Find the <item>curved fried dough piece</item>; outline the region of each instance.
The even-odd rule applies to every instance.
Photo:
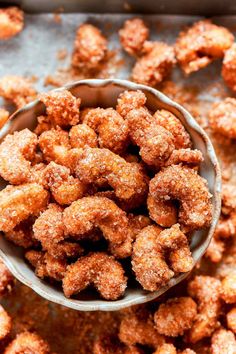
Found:
[[[193,167],[194,166],[199,166],[201,162],[203,162],[204,159],[202,154],[201,151],[197,150],[198,149],[193,150],[189,148],[185,149],[174,150],[167,161],[166,160],[165,166],[168,166],[180,164],[188,165]]]
[[[34,333],[31,333],[26,331],[17,335],[17,337],[9,344],[4,353],[5,354],[21,354],[25,353],[40,354],[49,354],[50,352],[49,344],[38,335]]]
[[[82,257],[75,263],[67,267],[67,271],[63,280],[63,290],[66,297],[70,297],[74,294],[78,293],[86,288],[90,285],[93,285],[104,299],[111,300],[115,300],[123,295],[127,285],[127,279],[124,274],[124,271],[120,263],[114,259],[115,258],[102,252],[98,253],[90,253],[89,255]]]
[[[169,227],[177,223],[178,219],[178,213],[177,208],[172,202],[172,201],[156,199],[149,193],[147,200],[147,206],[149,211],[149,215],[151,219],[155,221],[161,226],[165,227]]]
[[[236,137],[236,99],[228,97],[222,101],[214,104],[212,108],[209,113],[209,122],[210,126],[213,131],[222,135],[229,139],[235,139]]]
[[[236,44],[234,43],[225,53],[223,61],[222,70],[222,76],[227,86],[233,90],[234,91],[236,91],[236,80],[235,76],[236,72]]]
[[[0,146],[0,174],[2,178],[9,182],[13,184],[21,184],[26,182],[30,176],[31,161],[34,159],[36,151],[37,143],[37,136],[28,129],[21,130],[22,131],[7,135],[3,141]]]
[[[12,320],[11,318],[1,305],[0,306],[0,340],[1,340],[6,337],[9,333],[11,329],[12,325]]]
[[[34,218],[30,218],[28,219],[23,221],[19,224],[12,230],[5,232],[4,237],[5,235],[6,239],[12,242],[16,245],[27,249],[28,248],[32,247],[37,245],[38,243],[34,236],[34,234],[32,228],[34,222]]]
[[[49,194],[43,187],[37,184],[31,183],[33,184],[24,184],[20,186],[8,186],[0,192],[0,213],[1,217],[0,222],[0,231],[7,232],[11,230],[22,221],[26,219],[32,215],[37,215],[47,206]]]
[[[5,265],[1,259],[0,260],[0,296],[4,296],[5,294],[10,293],[13,287],[15,282],[15,278],[14,277]]]
[[[212,204],[210,200],[211,196],[207,187],[207,181],[190,168],[179,165],[174,165],[166,168],[161,171],[150,181],[149,188],[150,194],[156,201],[160,200],[162,203],[166,200],[178,200],[180,204],[179,211],[179,222],[184,230],[188,231],[210,226],[212,216]],[[156,210],[155,221],[159,224],[158,210]],[[160,208],[160,216],[162,216],[162,211]]]
[[[78,124],[79,120],[79,111],[81,99],[74,96],[67,90],[60,90],[58,91],[51,91],[47,93],[43,93],[39,95],[38,99],[45,104],[46,108],[46,113],[49,120],[54,126],[66,127],[71,126]]]
[[[94,148],[98,146],[97,138],[97,134],[95,132],[89,125],[82,123],[84,124],[79,124],[72,127],[69,132],[70,143],[72,148],[83,148],[88,146],[90,147],[94,147]]]
[[[109,242],[110,251],[116,256],[122,258],[130,256],[132,249],[132,231],[129,227],[129,222],[125,212],[120,209],[114,202],[107,198],[91,196],[92,197],[85,197],[73,203],[63,211],[63,221],[66,235],[76,236],[77,240],[80,235],[81,239],[86,238],[87,233],[98,227],[102,231],[104,236]]]
[[[77,149],[76,160],[76,174],[81,181],[85,183],[95,183],[101,178],[105,179],[114,190],[117,197],[128,202],[135,201],[137,206],[143,203],[147,193],[148,184],[148,179],[140,165],[136,163],[129,163],[119,156],[107,149],[89,148],[81,150]]]
[[[85,115],[82,122],[86,124],[90,127],[96,132],[98,133],[98,141],[101,148],[105,148],[109,149],[115,153],[120,154],[124,151],[127,146],[128,142],[128,137],[129,133],[128,128],[128,124],[117,111],[112,108],[102,109],[104,108],[95,108],[89,110]]]
[[[120,94],[117,100],[116,110],[121,116],[125,118],[128,113],[133,109],[138,109],[144,106],[146,102],[147,99],[145,95],[142,91],[138,90],[136,91],[125,91]]]

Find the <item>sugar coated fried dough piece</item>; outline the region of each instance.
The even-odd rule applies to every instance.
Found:
[[[200,150],[195,149],[193,150],[189,148],[185,149],[174,150],[168,159],[165,164],[165,166],[168,166],[180,164],[185,164],[191,166],[199,166],[204,160],[203,156]]]
[[[1,96],[5,99],[10,101],[15,105],[17,109],[22,107],[28,103],[36,99],[37,93],[29,79],[20,76],[8,75],[9,76],[5,76],[0,79],[0,96]]]
[[[0,40],[6,40],[11,38],[15,36],[22,31],[24,24],[24,14],[22,10],[21,10],[17,7],[11,6],[13,7],[9,7],[1,9],[0,10]]]
[[[149,217],[148,217],[144,215],[135,215],[131,213],[129,215],[128,213],[129,225],[132,231],[133,237],[133,239],[135,239],[137,234],[144,228],[152,224],[152,222]]]
[[[15,282],[14,279],[13,275],[11,273],[5,265],[1,259],[0,260],[0,296],[3,296],[11,292]]]
[[[6,109],[2,108],[0,108],[0,129],[4,126],[7,121],[9,117],[9,113]]]
[[[1,305],[0,306],[0,340],[1,340],[6,337],[9,333],[11,329],[12,324],[12,320],[11,318]]]
[[[195,277],[188,285],[188,291],[189,295],[197,301],[198,305],[198,312],[193,324],[187,335],[187,340],[191,343],[195,343],[206,337],[210,337],[218,325],[218,317],[220,313],[221,304],[220,300],[221,282],[215,278],[208,276],[200,276]]]
[[[32,218],[28,218],[30,219],[24,221],[17,225],[14,229],[7,232],[5,232],[4,237],[5,235],[6,239],[12,242],[16,245],[25,248],[29,248],[34,246],[37,245],[37,241],[34,236],[33,230],[32,229],[32,225],[34,221],[34,219]]]
[[[81,198],[85,191],[85,185],[80,182],[79,179],[74,177],[70,175],[70,171],[67,167],[59,165],[51,161],[47,166],[44,171],[44,180],[50,189],[52,195],[58,204],[63,205],[69,205],[74,201]]]
[[[92,197],[85,197],[73,203],[63,211],[63,221],[66,235],[76,236],[77,238],[86,238],[86,234],[96,228],[98,228],[102,231],[104,236],[109,242],[110,251],[116,256],[122,258],[130,256],[132,251],[132,231],[129,226],[129,222],[125,212],[120,209],[112,200],[102,197],[90,196]]]
[[[224,57],[224,52],[233,45],[234,38],[233,34],[227,29],[223,27],[213,24],[208,20],[203,20],[195,23],[189,28],[179,34],[179,36],[176,42],[175,48],[177,60],[179,64],[185,73],[189,74],[202,68],[203,68],[212,62],[215,59]]]
[[[35,333],[31,333],[27,331],[26,331],[17,335],[15,339],[8,345],[3,354],[48,354],[50,353],[50,349],[48,343]]]
[[[95,253],[91,253],[86,256],[82,257],[76,262],[68,267],[63,281],[63,290],[66,297],[70,297],[75,294],[78,293],[86,288],[90,285],[93,285],[104,299],[109,300],[115,300],[119,298],[123,295],[127,285],[127,279],[124,274],[124,271],[120,263],[114,259],[115,258],[102,252]]]
[[[93,350],[93,354],[143,354],[142,350],[135,346],[131,346],[127,347],[122,343],[114,336],[105,336],[97,339],[94,343]]]
[[[0,192],[0,213],[1,217],[0,222],[0,231],[7,232],[11,230],[21,222],[27,218],[32,215],[38,215],[40,211],[44,209],[48,202],[48,192],[41,186],[37,184],[31,183],[33,184],[25,184],[18,186],[8,186]]]
[[[189,297],[181,297],[177,298],[172,298],[161,304],[156,312],[155,311],[154,318],[155,326],[158,332],[159,333],[168,336],[172,337],[176,337],[180,335],[183,335],[186,330],[190,329],[197,314],[197,306],[195,302]]]
[[[236,99],[228,97],[224,100],[218,103],[215,103],[209,113],[209,122],[210,126],[213,131],[222,135],[230,139],[236,139]]]
[[[78,151],[77,155],[76,174],[81,181],[85,183],[96,183],[101,177],[106,180],[109,185],[113,188],[117,197],[122,200],[126,200],[127,202],[136,201],[137,206],[141,204],[146,196],[147,192],[147,184],[148,180],[143,170],[142,166],[136,163],[129,163],[119,156],[107,149],[87,148],[82,150]]]
[[[223,300],[227,303],[236,303],[236,273],[232,272],[231,271],[222,281],[222,296]]]
[[[119,154],[123,152],[127,146],[128,142],[128,137],[129,133],[128,128],[128,124],[117,111],[112,108],[102,109],[104,108],[93,108],[95,109],[90,109],[83,119],[83,123],[87,124],[90,127],[96,132],[98,133],[98,140],[100,147],[109,149],[115,153]]]
[[[211,346],[210,350],[211,354],[232,354],[236,353],[236,342],[234,334],[230,331],[228,331],[223,328],[221,328],[214,333],[211,339]]]
[[[161,126],[167,130],[173,135],[174,139],[175,150],[176,149],[184,149],[191,148],[192,144],[190,135],[189,134],[184,127],[181,121],[172,113],[171,112],[164,109],[160,109],[162,110],[158,110],[154,113],[153,117],[156,123],[157,124]]]
[[[44,132],[40,135],[39,140],[39,146],[43,154],[44,159],[48,162],[53,161],[57,163],[62,165],[66,165],[68,162],[68,153],[71,147],[70,143],[69,138],[68,132],[61,129],[61,128],[57,127],[56,129],[52,129]]]
[[[172,201],[156,199],[149,193],[147,200],[147,206],[149,211],[149,215],[151,219],[156,221],[159,225],[167,227],[169,227],[177,223],[178,219],[178,212],[177,208],[172,202]]]
[[[57,281],[61,281],[64,277],[66,271],[67,265],[65,259],[59,259],[54,257],[48,253],[46,253],[39,251],[33,250],[31,250],[26,252],[25,257],[34,268],[35,266],[35,274],[39,277],[43,279],[48,277]]]
[[[44,132],[48,130],[52,129],[52,124],[49,120],[47,116],[42,115],[37,117],[37,121],[38,123],[35,129],[34,128],[34,133],[39,136],[40,135]]]
[[[174,165],[166,168],[159,172],[150,182],[149,187],[150,195],[158,201],[159,200],[162,202],[169,199],[178,200],[180,204],[179,211],[179,222],[185,230],[192,230],[210,226],[212,215],[211,195],[208,190],[207,185],[207,181],[196,173],[193,169],[179,165]],[[159,224],[160,222],[156,211],[155,217],[156,215],[155,221]],[[162,209],[160,209],[160,220],[162,216]]]
[[[228,312],[226,316],[227,326],[232,332],[236,333],[236,307],[233,308]]]
[[[98,146],[98,140],[95,131],[86,124],[79,124],[74,126],[70,129],[69,135],[70,141],[70,143],[72,148],[77,148],[92,147],[94,148]]]
[[[133,18],[125,21],[123,26],[119,31],[119,36],[120,42],[124,50],[129,54],[133,56],[137,56],[141,54],[144,43],[148,38],[149,36],[149,30],[142,19],[138,18]]]
[[[104,60],[107,52],[107,41],[98,28],[90,24],[82,24],[78,29],[76,35],[74,46],[74,50],[72,58],[72,65],[77,68],[89,70],[95,70],[99,68],[99,64]]]
[[[150,114],[146,108],[142,107],[141,108],[132,110],[127,114],[126,118],[128,122],[129,128],[130,137],[132,141],[140,147],[140,154],[143,161],[147,164],[151,166],[159,167],[164,165],[165,161],[169,158],[174,149],[174,144],[173,135],[167,130],[161,126],[157,125],[151,114]]]
[[[175,348],[173,344],[167,343],[165,343],[159,347],[153,354],[177,354],[176,348]]]
[[[176,61],[173,47],[163,42],[151,42],[145,41],[143,48],[143,54],[137,61],[132,70],[132,80],[136,82],[141,84],[145,84],[151,86],[155,86],[164,80],[168,75],[171,71],[172,67],[175,65]]]
[[[234,43],[225,53],[223,61],[222,70],[222,76],[224,80],[228,87],[232,89],[234,91],[236,91],[236,77],[235,79],[236,71],[236,43]]]
[[[160,227],[154,226],[148,226],[143,229],[140,232],[136,237],[136,239],[133,245],[132,262],[132,268],[135,274],[137,280],[142,286],[146,290],[153,291],[157,290],[166,283],[174,276],[174,272],[170,269],[165,260],[164,251],[161,245],[157,241],[159,235],[161,231]]]
[[[142,91],[138,90],[136,91],[125,91],[120,94],[117,100],[117,104],[116,109],[119,114],[123,117],[125,118],[129,112],[133,109],[138,109],[144,106],[147,100],[145,95]]]
[[[13,184],[21,184],[27,181],[30,175],[31,162],[35,156],[36,149],[37,145],[37,136],[28,129],[21,130],[22,131],[7,135],[6,137],[0,145],[0,174],[2,178]]]
[[[73,126],[79,123],[79,111],[81,99],[74,96],[67,90],[60,90],[58,91],[51,91],[47,93],[43,93],[39,95],[39,100],[45,104],[46,108],[47,117],[54,126],[58,126],[62,127]]]

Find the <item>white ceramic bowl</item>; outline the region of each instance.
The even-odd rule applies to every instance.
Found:
[[[190,133],[195,148],[200,149],[204,157],[204,161],[201,165],[200,174],[207,179],[210,191],[212,195],[213,209],[214,207],[212,222],[210,228],[195,232],[192,237],[191,248],[195,263],[201,258],[208,246],[211,239],[220,214],[220,200],[221,180],[220,171],[216,156],[212,145],[207,135],[190,114],[183,107],[169,99],[168,97],[153,88],[123,80],[118,80],[114,79],[104,80],[91,79],[89,80],[84,80],[65,86],[71,93],[77,97],[81,97],[83,106],[97,106],[106,107],[115,106],[118,95],[125,90],[142,90],[147,97],[147,106],[153,111],[162,108],[170,111],[181,120],[186,129]],[[34,273],[24,259],[22,250],[6,240],[3,236],[0,239],[0,255],[14,276],[20,281],[48,300],[81,311],[89,311],[102,310],[107,311],[118,310],[132,305],[139,304],[155,299],[171,287],[183,280],[189,273],[182,274],[170,280],[167,285],[155,292],[147,292],[138,287],[134,288],[127,288],[124,297],[115,301],[108,301],[99,299],[96,293],[92,299],[91,294],[80,299],[66,299],[61,289],[54,287],[45,281],[39,279]],[[14,113],[8,122],[0,132],[0,140],[8,133],[26,128],[33,129],[36,123],[36,117],[45,113],[45,106],[40,102],[36,100]],[[0,190],[4,188],[6,184],[3,180],[0,180]]]

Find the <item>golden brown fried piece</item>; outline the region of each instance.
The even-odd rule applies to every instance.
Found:
[[[177,60],[183,71],[187,74],[189,74],[202,68],[203,68],[212,62],[215,59],[224,57],[224,52],[233,45],[234,38],[233,34],[227,29],[223,27],[215,25],[208,20],[203,20],[195,23],[189,28],[179,34],[176,43],[175,48]]]
[[[91,70],[95,70],[99,69],[99,64],[105,59],[107,51],[107,41],[98,28],[90,24],[82,24],[78,29],[76,35],[74,46],[74,50],[72,58],[72,64],[75,68],[82,69]]]
[[[177,354],[176,348],[175,348],[173,344],[165,343],[159,347],[153,354]]]
[[[128,126],[127,122],[123,119],[117,111],[112,108],[102,109],[104,108],[95,108],[89,110],[87,114],[84,115],[83,119],[83,123],[87,124],[91,128],[98,133],[98,140],[100,148],[105,148],[109,149],[115,153],[119,154],[125,151],[128,144],[128,134],[129,136]]]
[[[4,352],[4,354],[48,354],[50,353],[50,349],[48,343],[35,333],[31,333],[27,331],[26,331],[17,335],[17,336],[7,347]]]
[[[143,351],[137,347],[136,346],[132,346],[128,347],[121,343],[120,342],[115,336],[106,336],[102,337],[99,337],[94,343],[93,350],[93,354],[143,354]]]
[[[63,221],[66,235],[74,236],[78,239],[86,239],[87,233],[91,232],[93,229],[98,228],[102,231],[104,236],[109,242],[110,251],[117,257],[124,258],[130,256],[132,251],[132,231],[129,227],[129,222],[125,212],[120,209],[114,202],[107,198],[93,196],[89,197],[85,197],[73,203],[63,211]]]
[[[2,178],[9,182],[13,184],[21,184],[25,182],[30,178],[30,174],[31,162],[35,157],[36,150],[37,144],[37,136],[28,129],[21,130],[22,131],[7,135],[3,141],[0,146],[0,174]]]
[[[198,312],[193,324],[187,336],[187,340],[191,343],[195,343],[206,337],[210,337],[218,325],[217,321],[220,313],[221,305],[220,297],[221,285],[220,281],[213,277],[200,275],[195,277],[188,285],[188,291],[189,295],[197,301],[198,305]]]
[[[152,224],[152,222],[149,217],[148,217],[144,215],[135,215],[131,213],[129,214],[128,215],[129,223],[129,227],[131,228],[133,236],[134,241],[135,239],[137,234],[143,229],[148,226]]]
[[[174,150],[168,159],[165,164],[165,166],[168,166],[180,164],[187,165],[194,167],[195,166],[199,166],[204,160],[203,156],[200,150],[195,149],[193,150],[189,148],[185,149]]]
[[[59,259],[54,257],[47,252],[46,253],[39,251],[34,250],[30,250],[25,253],[25,257],[29,262],[35,269],[35,273],[38,277],[43,279],[45,278],[49,278],[54,279],[57,281],[61,281],[64,277],[66,271],[67,265],[65,259]]]
[[[227,303],[236,303],[236,273],[232,272],[231,271],[222,281],[222,299]]]
[[[145,107],[140,107],[142,108],[130,110],[126,117],[129,127],[129,132],[131,140],[140,147],[140,154],[143,161],[147,164],[151,166],[158,167],[163,166],[165,162],[170,156],[174,149],[174,144],[173,135],[167,130],[161,126],[157,124],[151,115]]]
[[[74,96],[67,90],[60,90],[58,91],[51,91],[47,93],[43,93],[39,95],[39,100],[45,104],[46,108],[46,113],[49,120],[54,126],[66,127],[71,126],[78,124],[79,120],[79,111],[81,99]]]
[[[236,43],[234,43],[225,53],[223,61],[222,70],[222,76],[227,86],[233,90],[234,92],[236,89],[236,81],[235,77],[236,73]]]
[[[234,333],[236,333],[236,307],[234,307],[227,313],[226,317],[227,323],[227,327]]]
[[[125,21],[123,26],[119,31],[119,36],[120,42],[124,50],[129,54],[133,56],[137,56],[141,54],[143,48],[144,42],[148,39],[149,35],[149,30],[142,19],[138,18],[133,18]]]
[[[6,337],[9,333],[11,329],[12,325],[12,320],[11,318],[1,305],[0,306],[0,340],[1,340]]]
[[[136,237],[136,239],[133,245],[132,262],[132,268],[135,274],[137,280],[142,286],[146,290],[153,291],[157,290],[164,285],[174,276],[174,272],[170,269],[165,260],[164,250],[157,240],[161,230],[158,226],[146,226]]]
[[[166,226],[162,223],[163,217],[162,219],[163,212],[172,211],[170,210],[169,199],[178,200],[180,204],[178,219],[179,217],[179,222],[184,230],[188,231],[210,226],[212,216],[212,211],[211,196],[207,187],[207,181],[196,173],[193,169],[179,165],[174,165],[164,169],[158,173],[156,175],[150,182],[149,187],[150,195],[157,201],[161,201],[160,209],[155,211],[155,221],[162,226]],[[164,204],[167,199],[168,204]],[[149,214],[153,217],[153,213]],[[158,212],[160,216],[159,219]]]
[[[218,103],[215,103],[209,113],[209,122],[210,126],[213,131],[222,135],[230,139],[236,139],[236,99],[228,97],[224,100]]]
[[[170,73],[172,69],[176,62],[174,51],[173,47],[163,42],[150,42],[146,41],[143,46],[143,54],[137,61],[135,65],[132,70],[132,80],[138,83],[147,85],[151,86],[155,86],[162,82]]]
[[[2,108],[0,108],[0,129],[4,126],[7,121],[9,117],[9,113],[6,109]]]
[[[63,290],[66,297],[70,297],[74,294],[78,293],[86,288],[90,285],[93,285],[104,299],[109,300],[115,300],[119,298],[123,295],[127,285],[127,279],[124,274],[124,271],[120,263],[114,259],[115,258],[102,252],[91,253],[86,256],[82,257],[75,263],[67,267],[67,271],[63,280]]]
[[[214,333],[211,339],[211,354],[232,354],[236,353],[236,342],[234,334],[230,331],[224,330],[226,329],[221,328]]]
[[[0,296],[3,296],[11,292],[15,282],[15,280],[13,276],[0,258]]]
[[[0,96],[1,96],[5,99],[10,101],[15,105],[17,109],[22,107],[28,103],[36,99],[37,95],[37,93],[35,89],[34,89],[30,80],[20,76],[9,75],[2,77],[0,80]]]
[[[0,222],[0,231],[7,232],[15,228],[18,224],[32,215],[37,215],[47,206],[48,200],[48,192],[41,186],[37,184],[31,183],[33,184],[25,184],[18,186],[8,186],[0,192],[0,213],[1,217]]]
[[[37,117],[37,123],[38,121],[36,128],[34,129],[34,133],[39,136],[40,135],[44,132],[48,130],[52,129],[52,125],[47,116],[42,115]]]
[[[5,232],[4,237],[5,235],[6,239],[12,242],[16,245],[25,248],[29,248],[34,246],[37,245],[37,240],[35,239],[32,227],[34,220],[34,218],[30,218],[24,221],[23,221],[19,224],[12,230]]]
[[[70,175],[70,171],[67,167],[59,165],[51,161],[47,166],[44,171],[44,183],[49,187],[53,197],[59,205],[70,205],[74,201],[80,199],[83,195],[87,187],[79,181],[79,179],[74,177]]]
[[[138,109],[145,106],[146,100],[147,100],[145,95],[142,91],[138,90],[136,91],[125,91],[123,92],[118,96],[116,108],[117,112],[123,117],[125,118],[129,112],[133,109]]]
[[[156,199],[149,193],[147,200],[147,206],[149,211],[149,215],[152,220],[158,221],[158,224],[166,227],[170,227],[176,223],[177,223],[178,219],[178,212],[177,207],[171,202],[173,201]]]
[[[155,326],[158,332],[159,333],[171,337],[175,337],[183,335],[186,330],[190,329],[197,314],[197,306],[195,302],[189,297],[181,297],[177,298],[172,298],[161,304],[156,312],[155,311],[154,318]]]
[[[148,180],[141,165],[136,163],[129,163],[119,156],[107,149],[89,148],[77,150],[76,176],[84,183],[95,183],[102,178],[114,189],[116,196],[120,199],[130,203],[135,201],[137,207],[142,204],[146,196],[148,185],[147,187]]]
[[[13,6],[9,7],[0,9],[0,40],[6,40],[11,38],[15,36],[22,31],[24,24],[24,14],[22,10],[17,7]]]
[[[69,134],[70,142],[72,148],[77,148],[92,147],[94,148],[98,146],[97,136],[95,132],[92,128],[86,124],[80,124],[73,126],[70,130]]]

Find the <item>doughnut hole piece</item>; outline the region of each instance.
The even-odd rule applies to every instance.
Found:
[[[66,297],[70,297],[75,294],[76,294],[85,289],[90,285],[94,286],[102,297],[107,300],[115,300],[119,298],[123,295],[127,285],[127,279],[124,274],[124,271],[120,263],[114,259],[115,258],[102,252],[97,253],[95,252],[81,258],[73,264],[68,266],[63,281],[63,290]]]
[[[38,96],[39,100],[45,104],[47,117],[54,126],[66,127],[71,126],[78,124],[79,120],[79,110],[81,102],[81,99],[74,96],[67,90],[61,90],[57,91],[51,91],[47,93],[43,93]]]
[[[24,24],[24,14],[22,10],[21,10],[17,7],[11,6],[13,7],[9,7],[0,9],[0,40],[7,40],[15,36],[21,32],[23,28]]]
[[[230,304],[235,303],[236,303],[236,273],[233,273],[233,272],[229,274],[224,278],[223,279],[221,285],[222,283],[222,298],[225,302]]]
[[[229,98],[229,97],[224,100],[220,102],[215,104],[212,108],[209,113],[209,122],[210,126],[213,131],[222,135],[230,139],[236,139],[236,99],[234,98]]]
[[[98,28],[90,24],[83,24],[77,29],[76,36],[74,44],[74,49],[72,57],[72,65],[76,68],[80,69],[93,70],[98,70],[101,63],[105,58],[107,53],[107,41]]]
[[[211,339],[211,346],[210,350],[211,354],[232,354],[236,353],[236,342],[234,334],[230,331],[227,330],[223,328],[221,328],[214,333]]]
[[[0,231],[7,232],[11,230],[21,222],[26,219],[33,215],[37,215],[47,206],[49,195],[47,191],[41,186],[37,184],[31,183],[33,184],[25,184],[18,186],[13,186],[9,185],[4,189],[0,193],[0,212],[1,216],[0,225]]]
[[[145,106],[146,100],[147,100],[145,95],[142,91],[138,90],[136,91],[125,91],[120,94],[117,100],[116,110],[121,116],[125,118],[128,113],[133,109],[138,109],[144,106]]]
[[[8,119],[10,115],[8,111],[3,108],[0,108],[0,129],[4,126]]]
[[[9,333],[11,329],[12,325],[12,320],[11,318],[1,305],[0,306],[0,340],[1,340],[6,337]]]
[[[133,18],[125,21],[123,26],[119,31],[119,36],[120,42],[124,50],[129,54],[133,56],[137,56],[141,54],[144,43],[148,38],[149,36],[149,30],[146,26],[143,20],[139,18]]]
[[[0,94],[4,99],[8,100],[13,103],[16,107],[18,109],[24,106],[37,98],[37,91],[34,89],[30,80],[26,78],[19,76],[12,75],[8,75],[3,77],[0,79]]]
[[[225,53],[224,60],[223,58],[222,72],[222,76],[227,86],[234,91],[236,91],[236,77],[235,79],[236,71],[236,43],[234,43]]]
[[[236,333],[236,309],[235,307],[233,308],[228,312],[226,316],[227,326],[233,333]]]
[[[173,47],[163,42],[151,42],[145,41],[143,48],[143,55],[137,59],[137,61],[132,70],[131,76],[132,80],[138,83],[143,84],[154,87],[163,81],[170,73],[172,69],[176,62],[174,51]]]
[[[205,67],[209,64],[214,60],[218,58],[222,58],[226,50],[233,44],[234,38],[233,34],[227,29],[221,26],[217,26],[208,20],[203,20],[195,23],[190,27],[180,33],[177,39],[175,46],[175,51],[177,60],[184,73],[188,75],[189,74]]]
[[[0,296],[3,296],[11,292],[15,282],[15,279],[3,262],[0,258]]]
[[[98,146],[97,136],[94,130],[91,128],[86,124],[80,124],[73,126],[70,130],[69,134],[70,144],[72,148],[83,148],[87,146],[94,148]]]
[[[48,343],[35,333],[31,333],[27,331],[26,331],[17,335],[15,339],[9,344],[5,350],[4,354],[26,354],[30,353],[35,354],[50,354],[50,349]]]
[[[0,145],[0,173],[1,177],[12,184],[21,184],[26,182],[30,178],[31,172],[31,162],[34,158],[36,153],[37,141],[37,136],[28,129],[24,129],[24,130],[7,135],[3,141]]]
[[[157,311],[155,312],[154,317],[155,326],[157,330],[160,334],[172,337],[182,336],[186,330],[190,329],[197,314],[197,306],[195,302],[189,297],[180,297],[178,298],[173,298],[168,300],[164,303],[160,305]]]

